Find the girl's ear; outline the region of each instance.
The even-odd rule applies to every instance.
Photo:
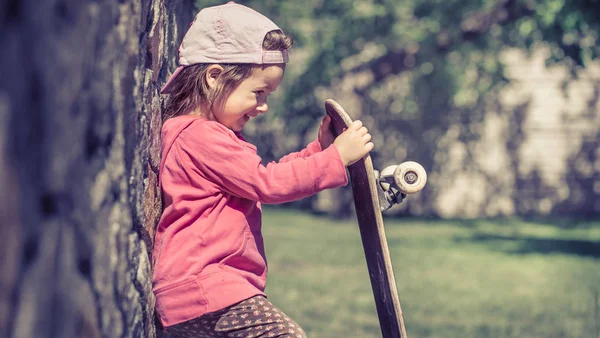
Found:
[[[206,72],[206,81],[209,87],[212,88],[216,85],[218,77],[222,73],[224,69],[222,66],[215,64],[209,66]]]

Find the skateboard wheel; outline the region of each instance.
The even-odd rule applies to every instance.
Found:
[[[427,181],[427,175],[425,169],[418,163],[412,161],[408,161],[402,163],[396,167],[393,175],[394,177],[394,181],[401,192],[408,194],[412,194],[421,191],[424,187]]]

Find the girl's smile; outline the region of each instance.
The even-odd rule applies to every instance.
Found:
[[[284,65],[277,64],[268,66],[258,67],[254,69],[249,77],[243,81],[233,91],[227,99],[222,109],[214,112],[215,117],[217,121],[234,131],[241,131],[246,122],[255,117],[268,111],[267,99],[270,94],[275,91],[283,79],[284,73]]]

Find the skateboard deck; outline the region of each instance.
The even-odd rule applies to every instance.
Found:
[[[384,338],[407,338],[404,322],[385,233],[377,183],[371,157],[367,154],[364,158],[348,167],[353,192],[356,211],[362,241],[382,334]],[[335,136],[339,134],[352,123],[352,120],[339,104],[332,100],[326,100],[325,109],[332,119],[331,126]]]

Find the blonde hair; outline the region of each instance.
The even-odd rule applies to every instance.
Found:
[[[164,120],[173,117],[200,112],[205,117],[214,121],[213,109],[221,107],[234,89],[244,80],[248,78],[254,69],[265,65],[247,64],[220,64],[223,68],[217,79],[217,84],[213,89],[209,86],[206,79],[207,75],[207,71],[211,64],[195,64],[182,69],[177,79],[172,85],[172,89],[171,94],[167,100],[162,116]],[[263,41],[263,50],[288,50],[293,44],[292,38],[286,35],[281,30],[277,30],[267,33]]]

